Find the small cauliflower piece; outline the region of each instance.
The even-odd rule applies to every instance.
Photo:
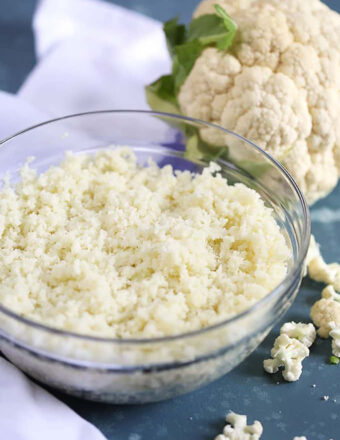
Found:
[[[314,235],[311,235],[310,242],[307,254],[305,264],[306,262],[307,269],[311,261],[320,256],[320,247],[318,243],[316,241]]]
[[[314,236],[311,236],[310,244],[306,260],[306,264],[308,268],[308,273],[310,278],[316,281],[328,284],[322,291],[322,298],[314,304],[311,310],[310,315],[315,325],[319,327],[318,332],[319,335],[324,338],[328,338],[332,323],[336,325],[340,326],[340,294],[336,292],[340,290],[340,265],[336,263],[327,264],[320,253],[319,246],[316,242]]]
[[[322,290],[322,298],[329,299],[333,300],[334,301],[340,302],[340,294],[336,292],[333,286],[332,285],[328,285],[327,287]]]
[[[314,326],[311,322],[307,324],[303,323],[287,322],[281,327],[280,332],[281,335],[284,334],[288,335],[290,338],[294,338],[298,340],[307,347],[310,347],[314,343],[316,336],[316,331]]]
[[[340,325],[336,326],[334,322],[331,322],[330,325],[331,330],[330,333],[329,333],[332,338],[332,351],[333,355],[339,358],[340,356]]]
[[[299,436],[301,437],[297,436],[299,437],[294,437],[294,439],[292,440],[306,440],[308,439],[304,436]]]
[[[314,304],[311,310],[310,315],[313,322],[318,328],[318,334],[323,338],[328,338],[331,327],[331,323],[337,326],[340,326],[340,303],[331,299],[322,298]]]
[[[313,259],[310,263],[308,267],[308,271],[310,278],[316,281],[325,283],[333,286],[335,290],[340,291],[340,265],[337,263],[326,264],[321,255]]]
[[[255,421],[252,425],[247,425],[247,415],[241,415],[231,412],[227,415],[226,420],[228,424],[223,428],[223,434],[218,435],[214,440],[259,440],[262,434],[263,430],[263,426],[259,421]]]
[[[272,374],[278,371],[279,367],[284,367],[283,376],[286,381],[294,381],[298,380],[302,372],[302,360],[310,354],[308,348],[315,342],[316,332],[314,326],[310,323],[307,324],[303,323],[287,322],[280,328],[280,336],[275,341],[273,349],[271,351],[271,355],[273,359],[268,359],[264,361],[264,370]]]
[[[319,245],[316,241],[314,235],[311,235],[310,240],[309,246],[305,261],[305,267],[303,276],[307,276],[308,274],[308,268],[311,262],[311,261],[320,256],[320,252]]]
[[[309,355],[309,350],[306,345],[305,345],[297,339],[291,338],[286,334],[281,334],[275,341],[274,346],[271,351],[271,359],[264,360],[263,364],[265,371],[271,374],[276,373],[280,367],[284,367],[282,375],[285,380],[290,382],[298,380],[302,372],[302,360]]]
[[[334,263],[327,264],[324,260],[319,249],[319,245],[316,241],[314,236],[312,234],[310,241],[309,249],[307,255],[305,263],[308,269],[308,274],[310,278],[316,281],[325,283],[333,287],[336,291],[340,291],[340,264]]]

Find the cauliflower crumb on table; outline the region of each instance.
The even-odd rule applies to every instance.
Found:
[[[230,412],[226,417],[227,424],[223,430],[223,434],[219,434],[214,440],[259,440],[263,432],[263,427],[261,423],[256,420],[253,425],[247,425],[247,416],[234,413],[235,412]]]
[[[296,339],[292,338],[285,334],[283,334],[276,338],[274,345],[271,351],[272,359],[266,359],[263,364],[265,371],[271,374],[276,373],[280,367],[284,367],[282,374],[284,379],[287,381],[296,381],[300,378],[302,371],[302,360],[309,355],[309,351],[307,347]]]
[[[147,167],[138,166],[132,150],[122,148],[102,151],[94,156],[68,154],[62,165],[53,167],[38,176],[27,164],[21,172],[22,180],[14,189],[7,184],[1,191],[0,204],[0,280],[0,303],[24,316],[55,327],[86,334],[94,334],[115,337],[155,337],[199,329],[243,311],[269,293],[285,277],[290,253],[271,209],[267,208],[258,193],[242,184],[230,185],[218,174],[219,166],[212,164],[200,174],[174,171],[170,165],[159,168],[152,162]]]
[[[323,289],[322,292],[322,298],[331,299],[334,301],[340,302],[340,294],[336,292],[333,286],[331,285],[329,285]]]
[[[338,291],[340,290],[340,263],[333,263],[327,264],[323,259],[321,255],[319,255],[311,260],[308,266],[308,273],[311,279],[328,284]]]
[[[224,428],[222,433],[215,437],[215,440],[259,440],[263,432],[263,427],[260,422],[256,420],[252,425],[247,425],[247,416],[245,415],[237,414],[231,411],[226,417],[227,424]],[[308,440],[303,436],[301,437],[294,437],[294,440]]]
[[[272,359],[268,359],[264,360],[263,364],[265,371],[271,374],[276,373],[280,367],[284,367],[282,374],[284,379],[291,382],[296,381],[300,378],[302,371],[302,362],[305,357],[309,356],[309,347],[314,343],[316,336],[316,331],[312,323],[307,324],[301,323],[290,322],[283,325],[280,331],[280,336],[276,338],[274,345],[271,351]]]
[[[319,336],[323,338],[328,338],[331,327],[331,323],[335,323],[335,325],[340,326],[340,303],[336,302],[331,299],[322,298],[313,305],[311,309],[310,315],[315,325],[319,327],[318,332]]]
[[[340,358],[340,325],[336,326],[334,323],[330,323],[331,331],[330,330],[330,335],[332,338],[332,352],[335,357]]]
[[[319,246],[315,240],[314,236],[312,236],[306,260],[306,265],[308,270],[308,274],[311,279],[328,284],[322,291],[322,298],[315,302],[310,311],[310,315],[315,325],[319,327],[318,334],[323,338],[328,338],[332,327],[340,327],[340,294],[335,291],[340,291],[340,265],[337,263],[333,263],[327,264],[322,257]]]
[[[316,331],[314,326],[310,323],[307,324],[303,323],[287,322],[282,326],[280,330],[280,334],[287,334],[290,338],[294,338],[298,340],[308,348],[314,343],[316,336]]]

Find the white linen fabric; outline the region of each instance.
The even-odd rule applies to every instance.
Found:
[[[109,109],[147,109],[143,86],[171,68],[160,23],[131,11],[97,0],[44,0],[39,3],[33,22],[37,58],[38,62],[16,96],[0,91],[0,139],[32,125],[54,117],[85,111]],[[68,407],[31,381],[22,372],[0,357],[0,437],[7,440],[60,440],[101,440],[106,439],[95,427],[80,417]]]
[[[99,430],[79,416],[72,410],[43,389],[32,382],[20,371],[4,359],[0,359],[0,428],[1,438],[5,440],[58,440],[62,439],[67,440],[105,440],[105,438],[99,431]]]
[[[20,96],[40,110],[56,116],[92,110],[121,109],[147,109],[143,87],[164,72],[170,71],[170,64],[160,23],[131,11],[106,3],[90,0],[48,0],[41,3],[34,18],[34,27],[36,38],[36,50],[40,61],[29,76],[19,92]]]

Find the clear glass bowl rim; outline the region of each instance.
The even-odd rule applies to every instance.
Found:
[[[5,144],[25,133],[43,126],[70,119],[87,116],[105,114],[132,114],[153,116],[157,116],[212,128],[223,131],[237,138],[251,146],[264,156],[285,176],[297,195],[302,207],[303,217],[302,243],[297,260],[280,284],[273,289],[270,293],[249,308],[237,315],[204,328],[184,333],[161,337],[151,338],[110,338],[77,333],[52,327],[32,320],[28,318],[21,316],[0,304],[0,312],[22,323],[37,329],[56,335],[65,336],[87,341],[117,344],[140,345],[167,342],[198,336],[228,325],[242,319],[256,311],[265,303],[278,296],[292,284],[297,276],[308,252],[311,232],[311,223],[308,205],[304,196],[294,179],[283,165],[282,165],[268,153],[246,138],[232,131],[212,123],[197,119],[171,113],[143,110],[114,109],[112,110],[100,110],[71,114],[47,120],[19,131],[12,135],[0,141],[0,148],[4,148]]]

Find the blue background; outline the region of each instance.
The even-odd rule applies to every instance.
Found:
[[[0,90],[8,91],[13,93],[16,92],[34,65],[35,61],[33,35],[31,28],[31,23],[33,14],[37,0],[0,0]],[[180,15],[183,21],[189,21],[193,10],[199,2],[198,0],[112,0],[109,3],[115,3],[137,11],[152,17],[158,20],[164,21],[176,15]],[[340,11],[340,0],[327,0],[324,2],[334,9]]]
[[[156,404],[126,407],[86,402],[51,391],[81,415],[96,425],[111,440],[166,440],[212,440],[223,428],[225,414],[231,410],[248,415],[250,424],[256,418],[264,424],[263,440],[292,440],[295,435],[306,435],[309,440],[340,440],[340,366],[329,366],[330,341],[318,340],[311,350],[311,356],[304,361],[303,375],[297,383],[285,383],[279,374],[270,377],[263,372],[262,362],[268,355],[273,342],[279,331],[280,323],[260,347],[240,366],[218,381],[188,395]],[[1,13],[0,18],[0,89],[11,92],[16,92],[35,63],[31,21],[36,2],[32,0],[0,0]],[[340,186],[333,194],[312,208],[313,232],[323,247],[323,251],[328,261],[340,261],[339,233],[340,229]],[[114,2],[163,21],[179,13],[184,21],[188,21],[197,0],[174,0],[170,1],[148,0],[122,0]],[[320,296],[322,286],[305,278],[300,294],[284,320],[308,321],[309,308]],[[330,209],[337,212],[339,220],[326,221],[325,216]],[[327,4],[340,12],[340,0],[327,0]],[[329,396],[328,402],[321,399],[325,395]]]

